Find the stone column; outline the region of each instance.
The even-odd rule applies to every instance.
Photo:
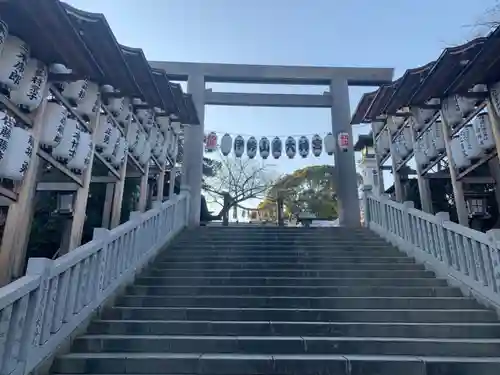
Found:
[[[189,186],[191,195],[190,207],[188,221],[188,227],[198,226],[200,222],[201,196],[203,161],[204,118],[205,96],[205,84],[203,74],[197,74],[188,76],[188,93],[192,94],[194,104],[200,121],[200,125],[192,125],[186,126],[184,130],[185,134],[183,170],[184,175],[183,180],[183,184]]]
[[[357,182],[357,175],[354,154],[352,136],[352,127],[350,123],[350,111],[348,82],[343,78],[334,78],[330,83],[330,91],[332,99],[331,113],[332,119],[332,132],[337,140],[337,136],[339,132],[346,132],[349,136],[349,147],[345,152],[336,147],[335,150],[336,181],[338,202],[339,225],[348,227],[358,227],[361,225],[360,220],[360,212]]]

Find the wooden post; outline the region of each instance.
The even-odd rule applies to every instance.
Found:
[[[97,134],[97,130],[99,123],[100,111],[97,111],[97,113],[90,123],[90,130],[92,134],[93,149],[90,156],[89,165],[82,176],[83,186],[77,190],[73,210],[73,219],[71,229],[71,235],[69,243],[68,251],[71,251],[79,246],[80,246],[83,232],[84,225],[86,218],[86,208],[88,199],[90,184],[92,176],[92,169],[95,153],[96,153],[95,148]],[[101,101],[99,98],[98,108],[101,108]]]
[[[169,182],[169,191],[168,198],[171,199],[172,199],[175,193],[175,183],[176,179],[177,167],[172,167],[171,171],[170,169]]]
[[[113,206],[113,197],[115,188],[115,184],[113,183],[107,183],[106,185],[105,200],[103,210],[101,227],[103,228],[110,229],[111,213]]]
[[[121,213],[123,201],[123,196],[125,184],[127,167],[128,159],[128,154],[126,151],[124,161],[120,169],[120,178],[115,184],[114,190],[112,207],[110,229],[112,229],[120,225],[121,217]]]
[[[458,220],[459,224],[463,225],[468,227],[469,223],[469,217],[464,195],[463,187],[463,183],[457,180],[457,173],[452,161],[451,140],[450,129],[446,121],[445,117],[441,110],[441,116],[442,128],[445,144],[449,167],[451,181],[453,189],[454,199],[456,207]]]
[[[384,184],[383,171],[381,167],[380,162],[379,154],[380,150],[376,150],[376,141],[375,128],[372,122],[371,128],[372,126],[373,145],[375,152],[376,167],[377,173],[377,186],[375,194],[381,195],[385,193]]]
[[[401,175],[396,169],[396,161],[394,156],[396,152],[395,151],[395,146],[392,139],[392,135],[390,133],[389,129],[385,130],[388,132],[391,140],[390,143],[390,148],[392,164],[392,168],[394,181],[395,193],[395,200],[402,203],[404,200],[404,193],[401,179]]]
[[[143,212],[145,211],[147,202],[148,194],[148,187],[149,165],[149,160],[144,167],[144,175],[141,176],[140,187],[140,192],[138,204],[138,211]]]
[[[158,176],[157,181],[157,201],[162,202],[163,200],[164,191],[165,175],[165,170],[163,169],[161,169]]]
[[[417,163],[416,163],[417,180],[420,198],[421,206],[423,211],[429,213],[433,214],[432,199],[429,183],[429,180],[425,178],[422,174],[422,167]],[[411,135],[412,139],[411,139],[415,152],[416,142],[416,138],[415,129],[411,125]],[[410,123],[412,124],[418,120],[414,117],[412,122],[410,118]]]
[[[6,285],[15,278],[21,277],[23,272],[25,262],[27,245],[28,245],[35,207],[35,199],[37,183],[37,178],[39,174],[39,168],[42,163],[37,153],[42,129],[43,113],[45,109],[48,97],[49,89],[48,84],[43,94],[43,100],[40,106],[36,111],[33,122],[31,132],[34,139],[33,151],[33,155],[19,190],[17,201],[11,204],[9,208],[3,235],[0,254],[0,286]]]

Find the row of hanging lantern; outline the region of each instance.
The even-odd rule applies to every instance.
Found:
[[[312,137],[311,142],[307,136],[300,136],[297,141],[294,137],[290,136],[286,138],[284,144],[280,137],[275,137],[270,141],[268,137],[263,137],[258,141],[256,137],[250,136],[246,141],[240,134],[233,139],[227,132],[220,140],[220,146],[217,142],[217,135],[214,131],[205,136],[205,151],[210,152],[214,152],[219,146],[221,153],[225,156],[229,155],[232,150],[237,158],[242,157],[244,153],[251,159],[255,158],[258,152],[262,159],[267,159],[271,154],[274,159],[280,158],[283,152],[291,159],[295,157],[297,153],[303,158],[308,157],[310,152],[318,158],[321,154],[324,146],[325,152],[329,155],[333,155],[337,146],[345,151],[349,146],[349,137],[347,133],[339,133],[337,139],[337,145],[333,133],[329,133],[323,138],[317,134]]]
[[[117,169],[122,165],[128,150],[143,166],[149,162],[152,154],[163,165],[167,162],[167,156],[176,161],[181,124],[170,116],[159,116],[159,109],[154,110],[141,108],[133,115],[132,104],[144,104],[141,99],[111,96],[108,100],[107,107],[110,113],[120,125],[126,129],[126,137],[122,136],[108,115],[101,113],[96,140],[96,150]],[[0,92],[5,95],[24,112],[31,112],[39,107],[48,83],[48,72],[59,74],[67,74],[73,71],[62,64],[54,64],[49,67],[37,59],[30,57],[30,46],[18,37],[9,34],[8,25],[0,19]],[[65,107],[50,97],[43,115],[40,146],[58,160],[77,173],[82,173],[89,165],[93,144],[91,135],[79,125],[78,121]],[[0,116],[0,178],[9,178],[16,181],[22,180],[33,152],[33,138],[29,131],[15,126],[16,122],[3,112]],[[99,93],[115,93],[114,87],[107,85],[100,87],[97,83],[84,79],[71,82],[60,82],[54,86],[72,106],[76,113],[86,120],[94,118],[99,112]]]
[[[9,34],[8,24],[0,20],[0,92],[10,98],[12,102],[25,112],[31,112],[40,106],[47,83],[48,77],[48,67],[38,60],[30,57],[30,46],[18,37]],[[16,181],[22,180],[31,160],[34,150],[34,139],[30,132],[17,125],[17,121],[4,111],[0,111],[0,178],[6,178]]]

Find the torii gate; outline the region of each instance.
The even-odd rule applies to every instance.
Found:
[[[320,67],[224,64],[206,63],[167,62],[150,61],[151,67],[165,70],[170,80],[187,81],[187,91],[192,95],[201,126],[186,127],[185,134],[183,172],[183,183],[189,187],[192,195],[189,217],[189,225],[194,226],[199,225],[201,194],[205,105],[255,106],[331,108],[332,133],[347,132],[350,138],[350,147],[344,152],[337,147],[335,154],[336,171],[342,175],[337,177],[337,194],[339,202],[339,225],[354,227],[360,225],[359,203],[354,155],[352,144],[352,129],[350,123],[349,86],[376,86],[392,82],[393,68]],[[331,89],[322,95],[269,94],[214,92],[204,86],[206,82],[279,84],[314,85],[327,85]]]

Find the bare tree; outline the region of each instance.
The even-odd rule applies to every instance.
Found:
[[[479,37],[485,36],[500,25],[500,0],[495,0],[494,4],[486,9],[482,15],[471,25],[465,25],[465,27],[471,29],[471,39]]]
[[[268,189],[274,182],[275,173],[269,170],[268,166],[253,159],[244,158],[226,157],[221,155],[218,167],[213,176],[206,179],[203,188],[205,192],[211,199],[206,201],[209,203],[218,203],[222,208],[216,217],[225,218],[230,209],[234,207],[239,207],[243,209],[249,209],[240,204],[250,199],[263,199]]]

